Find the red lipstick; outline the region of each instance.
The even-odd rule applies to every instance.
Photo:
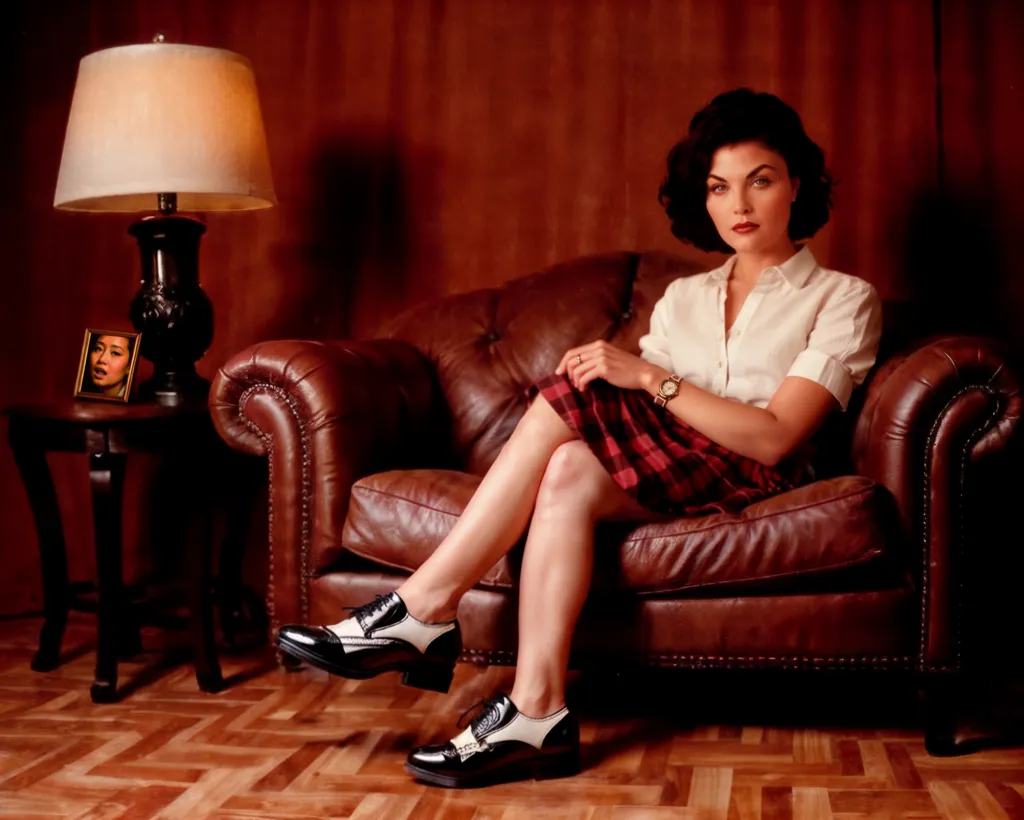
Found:
[[[757,229],[760,224],[747,221],[747,222],[738,223],[731,227],[734,232],[745,233]]]

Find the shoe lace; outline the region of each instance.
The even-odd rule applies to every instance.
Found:
[[[470,724],[472,730],[481,727],[485,727],[492,721],[498,717],[498,708],[499,698],[493,697],[491,698],[486,698],[475,703],[463,712],[457,722],[457,728],[463,728],[463,720],[470,712],[479,707],[483,707],[479,713],[474,716]]]
[[[369,618],[386,608],[388,604],[388,596],[379,594],[375,596],[374,600],[366,604],[355,607],[343,607],[343,609],[353,612],[353,617],[362,625],[365,619]]]

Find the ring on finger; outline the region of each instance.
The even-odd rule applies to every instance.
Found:
[[[577,365],[583,364],[582,363],[582,358],[581,354],[577,354],[576,359],[576,361]]]

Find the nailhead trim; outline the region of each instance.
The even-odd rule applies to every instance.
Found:
[[[768,664],[785,668],[831,669],[846,668],[869,668],[880,669],[901,668],[908,669],[917,667],[917,660],[913,655],[897,656],[801,656],[779,655],[737,656],[662,653],[636,656],[637,665],[690,668],[746,668]],[[465,649],[459,659],[465,662],[478,663],[492,663],[498,665],[514,665],[517,653],[505,650],[473,650]],[[946,667],[936,667],[928,671],[940,670]]]
[[[239,419],[264,442],[268,456],[269,484],[273,487],[275,453],[273,436],[263,431],[244,412],[244,408],[251,395],[257,392],[270,392],[289,409],[299,430],[302,454],[301,477],[301,497],[302,501],[300,547],[300,605],[301,623],[309,621],[309,586],[311,575],[309,559],[311,537],[310,526],[311,476],[308,432],[300,417],[297,400],[289,393],[278,386],[267,383],[256,383],[247,388],[239,397],[238,406]],[[273,494],[272,489],[268,494],[268,576],[266,602],[272,631],[276,631],[280,627],[274,605],[275,569],[274,517]]]
[[[758,667],[767,665],[784,668],[830,669],[855,668],[886,669],[896,667],[908,668],[915,665],[915,659],[911,656],[882,656],[876,657],[854,656],[822,657],[802,656],[721,656],[662,654],[646,656],[648,660],[656,662],[648,665],[691,668],[743,668]]]
[[[928,553],[931,533],[930,507],[928,502],[932,481],[932,454],[939,427],[950,407],[966,393],[980,390],[996,398],[996,406],[984,423],[972,434],[967,437],[960,455],[960,478],[957,501],[958,525],[956,552],[958,563],[962,562],[966,553],[965,546],[965,487],[968,452],[982,435],[990,430],[1002,407],[998,394],[985,384],[967,384],[958,390],[941,409],[931,427],[924,448],[922,495],[922,537],[921,552],[922,578],[919,665],[924,669],[928,633],[930,562]],[[954,624],[954,642],[956,662],[952,667],[935,667],[935,669],[960,668],[962,663],[963,573],[958,574],[958,592],[955,603]]]

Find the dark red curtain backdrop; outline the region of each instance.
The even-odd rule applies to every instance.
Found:
[[[1024,17],[1016,0],[341,0],[17,0],[4,6],[3,177],[4,281],[0,403],[70,396],[85,326],[129,327],[126,308],[138,285],[138,259],[128,216],[57,213],[51,205],[78,60],[98,48],[149,41],[159,31],[170,41],[229,48],[251,59],[258,81],[280,207],[263,212],[209,215],[201,255],[201,279],[216,309],[215,341],[199,367],[209,377],[232,352],[258,340],[286,337],[327,338],[371,335],[382,320],[421,298],[493,285],[577,254],[624,248],[665,248],[702,258],[673,239],[655,198],[667,150],[684,132],[690,115],[719,91],[743,85],[777,93],[799,110],[838,179],[833,220],[811,243],[821,261],[872,281],[886,299],[911,303],[941,324],[985,327],[1024,348],[1024,330],[1015,318],[1024,300],[1015,260],[1024,172],[1021,149]],[[39,607],[34,526],[7,446],[0,447],[1,613],[21,612]],[[51,459],[62,502],[73,577],[91,577],[91,518],[85,462],[71,455]],[[125,519],[130,573],[149,548],[148,465],[133,465]]]

